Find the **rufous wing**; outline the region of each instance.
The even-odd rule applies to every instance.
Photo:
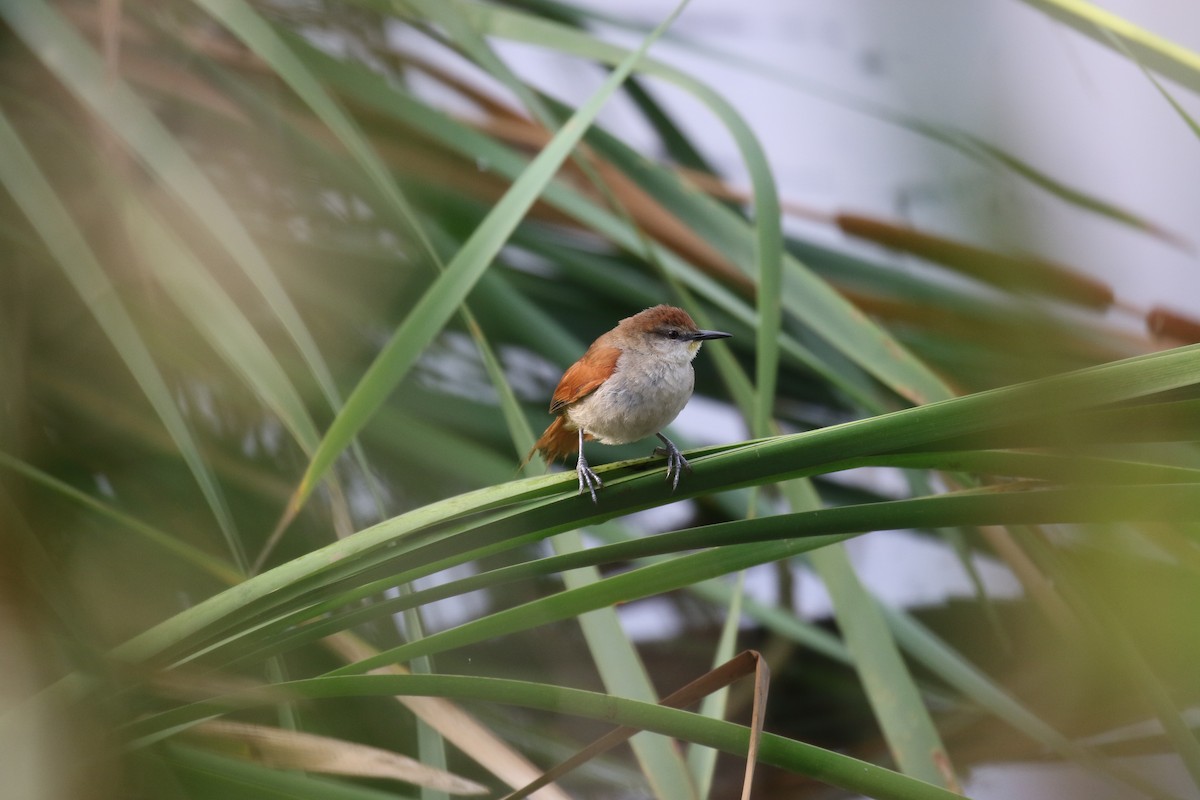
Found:
[[[522,462],[523,467],[539,451],[548,463],[568,456],[578,451],[578,431],[568,426],[562,413],[567,407],[592,393],[614,372],[621,353],[619,348],[604,345],[598,342],[593,344],[583,356],[564,373],[553,395],[550,409],[551,413],[559,414],[538,440]],[[585,440],[594,438],[585,432]]]
[[[553,394],[550,409],[550,413],[560,413],[567,407],[593,392],[614,373],[621,352],[620,348],[598,344],[592,345],[584,355],[566,371]]]

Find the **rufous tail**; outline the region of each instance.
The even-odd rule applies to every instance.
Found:
[[[564,417],[558,416],[548,427],[537,441],[521,463],[521,468],[529,463],[535,453],[540,452],[543,458],[548,464],[560,459],[564,459],[578,451],[578,430],[566,428]],[[592,439],[590,435],[585,435],[585,439]]]

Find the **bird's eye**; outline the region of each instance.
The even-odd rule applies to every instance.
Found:
[[[673,339],[678,339],[679,335],[679,331],[675,329],[668,329],[667,334],[668,338]]]

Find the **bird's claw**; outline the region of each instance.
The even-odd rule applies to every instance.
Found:
[[[595,472],[588,465],[581,455],[577,462],[576,470],[579,482],[579,494],[582,495],[586,489],[590,493],[593,503],[597,504],[596,490],[603,487],[603,482]]]
[[[677,489],[682,470],[692,471],[691,465],[678,448],[668,439],[660,434],[659,438],[663,441],[665,446],[655,448],[654,455],[665,455],[668,460],[666,475],[666,479],[672,483],[672,492]]]

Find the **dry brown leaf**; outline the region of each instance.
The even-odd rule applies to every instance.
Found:
[[[479,795],[488,793],[487,787],[473,781],[421,763],[409,757],[379,748],[309,733],[223,720],[213,720],[197,725],[193,732],[202,736],[240,744],[247,749],[249,759],[271,767],[361,777],[392,779],[458,795]]]

